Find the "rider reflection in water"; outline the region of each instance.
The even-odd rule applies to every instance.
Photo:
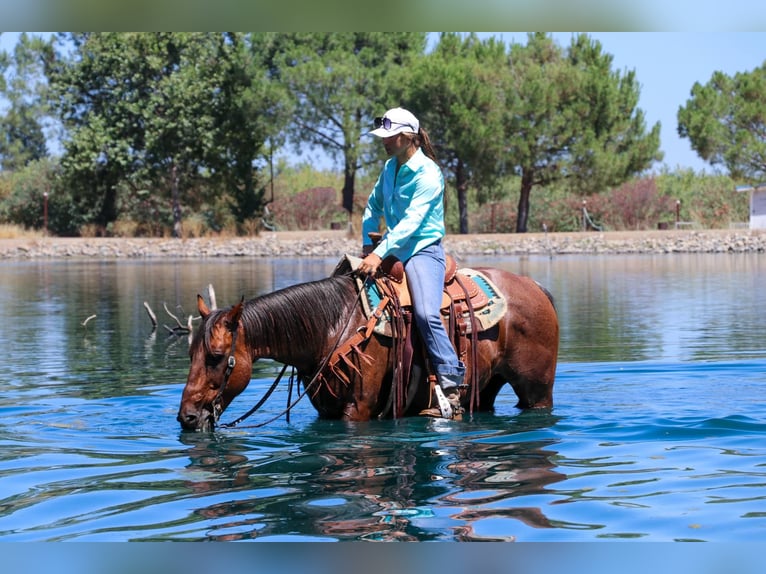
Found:
[[[375,118],[374,130],[368,133],[382,138],[384,146],[389,157],[371,193],[363,216],[362,229],[364,258],[359,267],[360,272],[375,275],[383,259],[393,255],[403,263],[411,292],[414,319],[425,346],[439,385],[446,396],[454,415],[461,412],[458,386],[464,382],[465,366],[458,358],[441,319],[440,309],[446,264],[444,251],[441,241],[445,234],[444,213],[444,180],[427,133],[413,114],[402,108],[394,108],[387,111],[383,117]],[[378,245],[374,246],[369,233],[378,233],[381,216],[385,220],[386,231]],[[424,410],[421,414],[429,416],[443,416],[439,407]]]

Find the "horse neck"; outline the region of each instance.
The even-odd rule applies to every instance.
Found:
[[[314,370],[336,342],[342,331],[355,296],[352,282],[344,283],[336,278],[329,279],[293,286],[246,302],[242,317],[245,339],[250,349],[252,359],[267,358],[308,371]]]

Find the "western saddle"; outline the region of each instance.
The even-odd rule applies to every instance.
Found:
[[[404,415],[406,396],[416,350],[413,344],[411,309],[412,303],[404,265],[395,257],[387,257],[382,263],[374,283],[382,297],[376,308],[371,312],[366,325],[362,327],[350,338],[339,345],[330,358],[326,367],[336,377],[348,385],[355,374],[361,377],[360,362],[369,363],[372,359],[364,352],[365,342],[371,337],[376,326],[384,315],[390,321],[393,352],[396,358],[394,362],[393,388],[387,408],[378,416],[383,417],[393,408],[394,419]],[[466,379],[460,393],[470,394],[469,407],[470,413],[479,404],[478,381],[478,333],[482,328],[474,313],[489,304],[490,300],[484,290],[469,276],[458,271],[455,258],[447,254],[441,310],[445,327],[459,358],[466,366]],[[436,384],[436,376],[429,372],[428,379],[431,386]]]

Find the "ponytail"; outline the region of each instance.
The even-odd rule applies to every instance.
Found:
[[[430,138],[427,132],[424,128],[420,127],[417,135],[415,139],[415,143],[420,145],[425,155],[436,163],[438,163]]]

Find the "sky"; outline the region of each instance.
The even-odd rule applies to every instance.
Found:
[[[664,161],[654,166],[655,171],[665,166],[673,170],[680,168],[715,173],[716,169],[700,159],[691,148],[689,140],[680,138],[677,133],[677,111],[688,101],[694,82],[706,84],[717,70],[731,76],[739,72],[749,72],[766,62],[766,32],[588,32],[589,36],[601,42],[603,51],[613,56],[613,70],[634,70],[641,89],[638,107],[644,111],[648,130],[657,122],[661,123],[661,149],[664,153]],[[516,32],[479,33],[481,37],[496,36],[506,42],[526,42],[526,33]],[[18,35],[14,33],[3,33],[0,37],[0,49],[11,50]],[[567,47],[574,33],[554,32],[553,37],[562,46]],[[319,153],[303,155],[300,161],[312,159],[314,164],[321,163],[321,167],[329,167]]]

